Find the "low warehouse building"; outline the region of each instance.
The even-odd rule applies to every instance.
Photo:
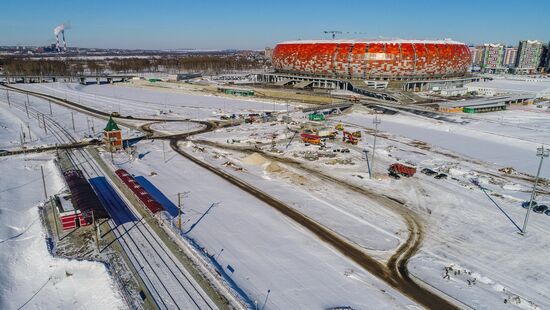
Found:
[[[438,104],[438,111],[440,112],[451,113],[456,112],[475,113],[488,112],[506,110],[508,105],[528,102],[532,102],[532,98],[525,96],[515,96],[511,97],[507,96],[495,98],[486,98],[466,100],[458,101],[442,102]]]
[[[81,211],[75,209],[71,201],[71,195],[67,194],[62,195],[55,196],[55,200],[58,211],[59,219],[62,225],[62,230],[69,230],[90,225],[92,224],[91,214],[87,214],[83,215]]]
[[[496,96],[510,94],[521,95],[519,94],[527,95],[533,98],[545,98],[550,99],[550,79],[544,79],[521,80],[505,79],[494,79],[496,80],[489,81],[468,83],[465,86],[469,92],[474,92],[482,96]]]
[[[221,92],[227,94],[243,96],[254,96],[254,90],[237,88],[219,87],[217,88],[218,92]]]

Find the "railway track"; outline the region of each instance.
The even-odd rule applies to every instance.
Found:
[[[125,210],[126,214],[111,211],[114,209],[108,208],[111,218],[109,225],[132,263],[142,281],[153,298],[155,306],[160,309],[217,309],[217,307],[194,281],[177,260],[165,247],[146,222],[138,213],[125,205],[123,201],[118,201],[112,197],[120,196],[112,186],[105,186],[111,197],[102,201],[119,210]],[[99,178],[108,178],[87,151],[82,149],[75,150],[67,150],[67,154],[74,167],[82,170],[88,179]],[[76,140],[69,131],[52,118],[44,115],[46,126],[59,142],[76,143]],[[30,106],[29,113],[34,116],[41,113]],[[125,217],[136,219],[128,224],[117,224],[125,221]],[[24,112],[23,104],[18,104],[14,102],[14,106]]]
[[[265,202],[310,231],[322,240],[332,246],[345,256],[351,259],[365,269],[405,295],[426,307],[432,309],[459,309],[456,304],[438,295],[431,290],[416,283],[409,275],[407,268],[408,261],[421,246],[423,236],[422,227],[416,220],[410,217],[410,211],[400,206],[394,205],[400,210],[399,214],[403,216],[409,227],[410,234],[408,240],[402,244],[390,259],[386,266],[368,255],[361,249],[341,238],[330,230],[271,196],[252,186],[232,176],[220,169],[198,159],[187,153],[179,148],[178,142],[186,140],[190,136],[213,130],[215,126],[208,122],[194,121],[207,125],[203,128],[192,132],[162,137],[170,140],[170,145],[174,151],[200,166],[223,178],[228,182],[238,187]],[[356,188],[366,194],[377,199],[387,199],[386,203],[400,204],[390,198],[368,192],[361,188]],[[36,93],[47,98],[62,101],[64,105],[79,107],[80,105],[52,96]],[[182,119],[175,120],[171,119],[163,120],[148,118],[136,118],[136,120],[154,121],[186,121]],[[86,107],[87,111],[92,114],[109,115],[106,113]],[[140,129],[150,134],[154,133],[150,126],[144,125]],[[332,177],[324,175],[323,178],[333,181]]]

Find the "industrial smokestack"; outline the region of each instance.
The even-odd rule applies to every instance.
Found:
[[[65,34],[64,30],[60,33],[62,33],[62,37],[64,46],[64,52],[67,52],[67,42],[65,38]]]
[[[63,41],[64,49],[65,53],[67,50],[67,43],[65,39],[65,33],[64,33],[66,29],[70,29],[70,24],[68,23],[62,23],[54,28],[53,32],[56,37],[56,49],[59,53],[61,50],[61,48],[59,42],[59,34],[61,33]]]
[[[59,37],[56,33],[56,50],[58,53],[60,49],[59,44]]]

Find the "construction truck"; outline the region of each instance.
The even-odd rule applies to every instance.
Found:
[[[347,131],[343,131],[343,142],[350,143],[353,145],[357,145],[358,141],[358,139],[354,137],[351,133]]]
[[[343,124],[340,123],[336,125],[335,128],[335,129],[339,131],[343,131],[344,129],[344,128]]]
[[[361,131],[356,131],[352,133],[353,137],[357,138],[361,138],[362,136]]]
[[[324,138],[335,139],[337,135],[337,132],[329,129],[322,129],[317,131],[317,135],[318,135],[322,138]]]
[[[324,121],[325,119],[325,118],[324,114],[316,112],[315,112],[308,115],[308,119],[311,121]]]
[[[304,143],[308,143],[316,145],[320,145],[322,144],[320,136],[311,134],[303,133],[300,136],[302,140]]]
[[[399,178],[400,174],[402,176],[409,177],[413,176],[416,172],[416,168],[399,163],[395,163],[391,165],[390,165],[388,169],[389,175],[395,178]]]

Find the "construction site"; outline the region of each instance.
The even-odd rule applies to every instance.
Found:
[[[332,40],[298,40],[281,42],[264,51],[235,50],[151,51],[137,58],[133,52],[109,51],[110,55],[83,55],[67,43],[69,22],[54,27],[54,42],[44,51],[44,59],[20,52],[2,59],[0,75],[0,187],[0,231],[1,263],[9,267],[0,280],[0,309],[43,308],[157,309],[502,309],[544,309],[550,307],[550,290],[546,248],[550,247],[550,172],[548,165],[550,132],[547,81],[504,81],[506,77],[471,73],[472,54],[467,44],[449,39],[340,39],[341,31],[324,31]]]

